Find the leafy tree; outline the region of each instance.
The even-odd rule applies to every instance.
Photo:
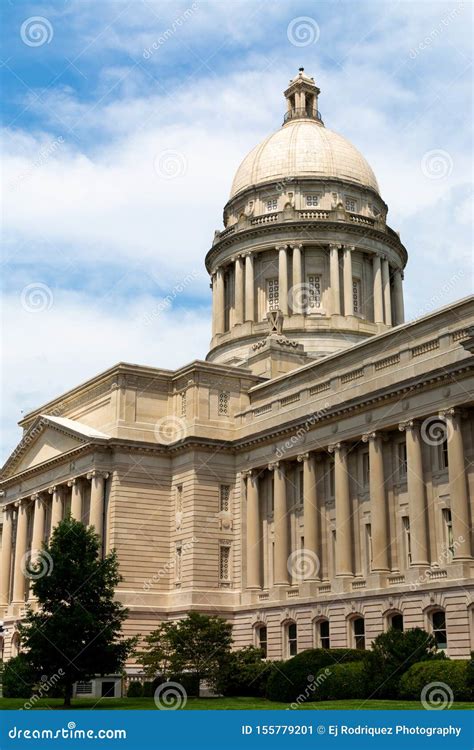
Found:
[[[183,619],[176,622],[163,624],[146,638],[147,650],[140,655],[140,662],[144,667],[147,674],[152,675],[159,673],[170,676],[186,671],[192,672],[200,679],[207,679],[211,684],[216,685],[219,671],[230,653],[232,641],[232,626],[222,618],[192,612]]]
[[[365,666],[365,674],[370,690],[370,694],[379,697],[394,698],[398,696],[400,679],[405,672],[415,663],[436,658],[444,658],[444,654],[437,651],[435,637],[419,627],[403,631],[390,628],[387,632],[379,634],[373,642],[371,651],[368,651]]]
[[[2,675],[3,693],[3,697],[10,698],[30,698],[34,691],[34,687],[35,679],[31,667],[25,654],[21,653],[7,661],[4,666]]]
[[[32,582],[32,588],[40,606],[36,612],[29,607],[20,631],[22,646],[33,673],[39,675],[56,676],[57,684],[63,687],[64,707],[70,706],[73,682],[88,680],[98,674],[110,674],[121,670],[127,657],[134,648],[135,638],[124,639],[121,634],[122,624],[128,613],[114,598],[115,588],[121,579],[116,555],[113,551],[102,560],[99,555],[99,538],[93,531],[69,516],[55,528],[48,544],[43,545],[41,560],[31,566],[31,572],[39,577]],[[46,574],[39,573],[46,568]]]
[[[261,697],[265,696],[267,682],[274,668],[274,663],[263,660],[263,650],[250,645],[241,649],[231,652],[223,664],[219,672],[217,687],[219,692],[226,696],[250,696]]]

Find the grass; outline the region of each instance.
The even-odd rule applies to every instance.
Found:
[[[287,703],[274,702],[261,698],[235,697],[237,698],[189,698],[184,710],[274,710],[289,708]],[[300,705],[299,710],[414,710],[424,708],[419,701],[386,700],[339,700],[341,701],[310,702]],[[85,698],[73,700],[72,710],[90,709],[125,710],[158,710],[152,698],[108,698],[94,699]],[[35,709],[46,710],[62,708],[62,699],[43,698],[33,705]],[[22,699],[10,698],[0,698],[0,710],[17,710],[23,708],[26,701]],[[454,702],[451,709],[474,709],[474,704],[466,702]]]

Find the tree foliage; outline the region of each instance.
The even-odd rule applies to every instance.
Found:
[[[223,618],[192,612],[183,619],[176,622],[163,623],[146,638],[146,650],[140,654],[140,661],[148,675],[161,674],[167,676],[188,671],[194,673],[200,679],[207,679],[212,685],[216,684],[219,671],[229,655],[232,642],[232,626]]]
[[[58,683],[64,688],[64,705],[70,705],[73,682],[90,679],[95,675],[111,674],[122,670],[125,661],[135,645],[135,639],[126,639],[121,636],[122,624],[128,612],[114,597],[116,587],[121,579],[116,555],[114,551],[101,559],[99,553],[99,538],[94,531],[68,516],[55,528],[49,542],[43,546],[42,561],[47,561],[47,574],[39,575],[42,568],[40,562],[32,566],[32,573],[39,576],[31,585],[39,606],[38,612],[29,607],[20,631],[22,645],[34,675],[59,676]]]

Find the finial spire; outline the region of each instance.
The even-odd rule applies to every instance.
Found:
[[[290,81],[289,85],[284,94],[287,101],[287,112],[284,119],[284,124],[293,119],[308,119],[315,120],[318,124],[323,125],[320,114],[318,110],[318,98],[320,90],[316,85],[313,77],[310,77],[304,73],[304,67],[298,68],[298,75]]]

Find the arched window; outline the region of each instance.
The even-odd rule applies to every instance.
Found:
[[[356,649],[365,650],[365,622],[363,617],[357,617],[352,620],[352,624],[353,642]]]
[[[448,644],[447,639],[446,616],[444,610],[440,609],[434,610],[430,613],[430,622],[431,630],[435,638],[438,649],[446,649]]]
[[[403,632],[404,628],[403,615],[400,613],[394,613],[389,616],[388,620],[389,628]]]
[[[286,626],[286,652],[288,657],[296,656],[297,652],[297,625],[293,622],[289,622]]]
[[[329,620],[325,619],[320,619],[316,624],[316,643],[318,647],[328,649],[330,648],[330,627]]]
[[[265,659],[267,658],[267,627],[264,625],[260,625],[262,626],[257,627],[256,631],[257,639],[257,647],[262,650],[262,658]]]
[[[19,633],[14,633],[12,637],[11,648],[11,653],[12,657],[14,657],[18,655],[20,651],[20,637]]]

